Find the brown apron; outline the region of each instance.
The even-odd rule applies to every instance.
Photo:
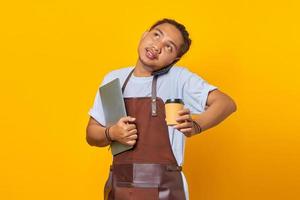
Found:
[[[152,97],[124,98],[127,114],[132,117],[136,118],[136,125],[138,132],[138,139],[133,149],[127,151],[114,156],[112,165],[110,169],[109,177],[105,185],[104,192],[104,200],[186,200],[185,196],[181,171],[181,166],[178,166],[172,150],[169,138],[168,129],[165,119],[165,109],[163,100],[156,96],[156,91],[157,75],[154,75],[152,83]],[[134,70],[132,70],[125,81],[122,90],[123,92]]]

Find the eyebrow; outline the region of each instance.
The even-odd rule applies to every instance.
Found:
[[[174,45],[177,51],[178,49],[178,48],[174,42],[170,40],[168,40],[169,42],[173,44],[173,47]],[[156,31],[157,29],[158,33],[159,31],[161,35],[165,35],[164,34],[159,28],[155,28]]]

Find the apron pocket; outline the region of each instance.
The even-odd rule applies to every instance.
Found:
[[[159,200],[159,195],[158,188],[150,188],[132,187],[116,187],[115,190],[115,199],[118,200]]]

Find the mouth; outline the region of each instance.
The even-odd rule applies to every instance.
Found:
[[[146,57],[151,60],[154,60],[158,58],[158,57],[157,53],[152,50],[148,48],[146,48]]]

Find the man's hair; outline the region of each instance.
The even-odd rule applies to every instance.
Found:
[[[172,19],[171,19],[166,18],[162,19],[153,24],[150,28],[150,31],[154,29],[157,26],[161,24],[167,23],[170,24],[174,26],[180,31],[184,41],[180,48],[178,55],[180,57],[182,57],[189,49],[192,41],[191,40],[189,37],[189,34],[184,25]]]

